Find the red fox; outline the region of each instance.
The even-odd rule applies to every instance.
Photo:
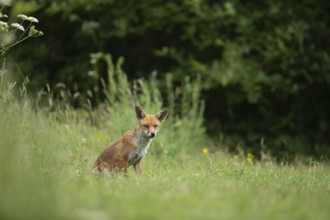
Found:
[[[93,172],[97,174],[104,173],[110,173],[123,172],[127,175],[127,170],[132,164],[137,175],[141,175],[141,162],[146,155],[151,143],[153,139],[156,135],[160,126],[161,122],[165,120],[170,110],[166,109],[161,111],[154,115],[152,114],[146,114],[144,110],[138,106],[135,106],[135,110],[138,121],[138,125],[135,129],[131,130],[126,133],[121,137],[112,143],[106,148],[103,151],[97,159],[94,165]]]

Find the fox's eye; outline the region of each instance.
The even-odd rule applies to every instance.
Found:
[[[158,125],[154,125],[154,128],[158,128],[159,126]]]
[[[142,125],[145,127],[143,128],[148,128],[150,126],[146,125]]]

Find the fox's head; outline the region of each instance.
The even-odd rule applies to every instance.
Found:
[[[154,138],[156,135],[159,129],[161,122],[163,122],[166,118],[169,112],[168,108],[161,111],[154,115],[152,114],[146,114],[144,110],[140,107],[139,106],[135,106],[136,117],[137,117],[139,125],[139,129],[142,129],[143,132],[146,136],[150,138]]]

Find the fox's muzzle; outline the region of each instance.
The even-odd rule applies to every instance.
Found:
[[[156,132],[151,132],[145,131],[145,135],[150,138],[154,138],[156,136]]]

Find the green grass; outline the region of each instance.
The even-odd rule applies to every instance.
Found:
[[[243,155],[236,159],[232,156],[215,149],[208,155],[204,155],[200,152],[205,145],[195,142],[196,137],[189,139],[189,128],[184,134],[184,125],[179,131],[171,124],[176,121],[172,118],[165,122],[143,163],[143,175],[138,178],[130,168],[129,178],[121,175],[97,177],[91,174],[91,170],[96,157],[107,144],[119,136],[120,131],[135,127],[134,113],[129,116],[132,109],[128,108],[122,109],[122,114],[130,119],[122,118],[125,123],[120,123],[120,112],[110,112],[108,121],[105,115],[95,112],[105,123],[97,128],[89,125],[82,113],[71,110],[48,113],[32,110],[29,104],[13,101],[6,101],[2,95],[0,110],[0,219],[156,219],[300,219],[328,219],[330,215],[330,172],[327,164],[318,162],[302,163],[297,162],[293,165],[280,165],[271,161],[248,163]],[[166,153],[166,146],[179,149],[184,148],[184,152],[176,149],[177,155]]]
[[[202,149],[208,146],[210,142],[206,137],[203,125],[203,114],[204,106],[201,96],[200,80],[190,81],[188,76],[180,87],[174,87],[173,75],[166,74],[166,101],[171,111],[142,164],[143,175],[139,177],[130,169],[128,177],[122,175],[98,177],[92,174],[92,166],[97,157],[106,146],[126,131],[133,128],[136,122],[132,102],[140,104],[147,112],[154,113],[160,110],[163,102],[158,86],[157,73],[152,74],[147,81],[140,80],[130,84],[121,68],[122,60],[114,65],[109,54],[96,54],[96,63],[99,59],[106,62],[110,86],[102,89],[108,97],[107,104],[102,104],[99,109],[91,110],[90,105],[86,104],[88,111],[72,110],[68,103],[74,98],[64,92],[55,100],[49,88],[44,97],[27,100],[26,88],[27,78],[18,89],[10,79],[4,62],[0,71],[0,219],[90,219],[94,220],[123,219],[162,219],[166,220],[185,219],[311,219],[330,219],[330,173],[328,164],[316,162],[302,163],[298,161],[291,165],[280,165],[270,160],[259,162],[248,163],[244,155],[234,157],[221,151],[223,146],[215,146],[208,155],[202,155]],[[45,101],[50,104],[43,109]],[[13,96],[19,97],[19,102]]]

